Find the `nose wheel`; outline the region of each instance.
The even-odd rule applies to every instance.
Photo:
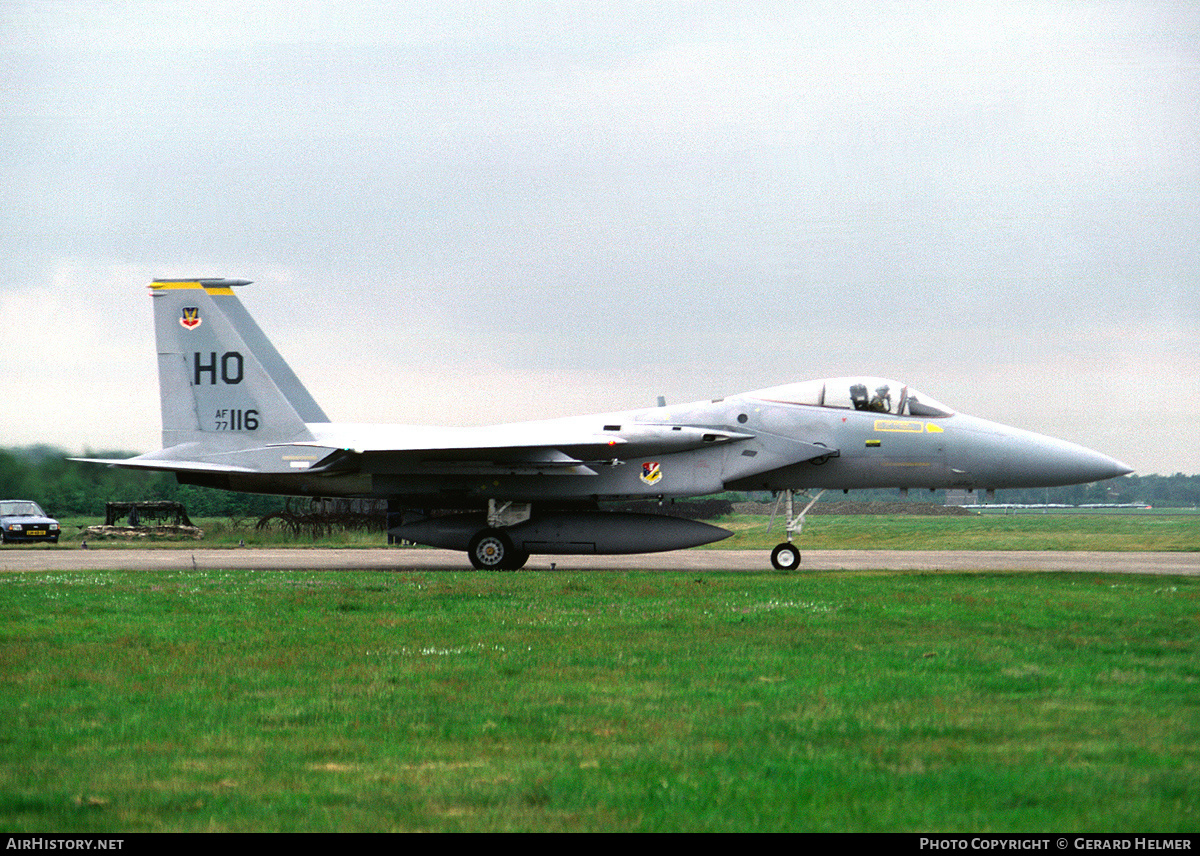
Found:
[[[799,566],[801,562],[801,558],[799,550],[790,542],[785,542],[778,545],[772,550],[771,557],[771,562],[773,567],[778,570],[788,570],[793,569]]]

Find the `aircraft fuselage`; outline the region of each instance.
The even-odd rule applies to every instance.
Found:
[[[1128,472],[1120,462],[1072,443],[962,414],[925,418],[761,401],[747,395],[722,400],[477,429],[522,434],[538,428],[587,432],[635,441],[640,430],[671,438],[673,430],[698,429],[699,437],[676,452],[632,454],[629,441],[615,448],[612,459],[578,458],[585,472],[523,460],[455,461],[450,454],[433,451],[423,460],[379,454],[364,457],[355,473],[307,472],[290,465],[299,456],[315,463],[348,436],[372,431],[385,443],[390,426],[311,424],[312,446],[278,446],[266,453],[255,452],[258,472],[180,475],[182,480],[246,491],[278,494],[385,498],[420,506],[475,507],[491,499],[525,502],[600,500],[698,496],[729,490],[777,490],[892,488],[912,489],[1046,487],[1092,481]],[[814,456],[814,447],[823,447],[830,452]],[[568,455],[577,450],[565,445],[559,448]],[[724,439],[732,433],[746,439]]]

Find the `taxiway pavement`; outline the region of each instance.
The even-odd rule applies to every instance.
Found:
[[[403,547],[356,549],[318,548],[266,548],[62,549],[30,547],[0,549],[0,572],[115,570],[302,570],[454,571],[471,569],[464,554],[452,551]],[[982,551],[813,550],[803,552],[799,573],[844,570],[976,572],[997,571],[1024,572],[1059,571],[1200,576],[1200,553],[1150,552]],[[763,550],[687,550],[664,553],[617,556],[532,556],[523,571],[636,570],[672,572],[770,571],[769,554]]]

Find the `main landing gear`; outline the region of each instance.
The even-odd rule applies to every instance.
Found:
[[[470,540],[468,546],[468,556],[473,567],[478,570],[517,571],[528,561],[529,553],[516,547],[510,537],[503,528],[529,519],[532,507],[527,503],[499,502],[493,499],[489,501],[487,517],[488,526],[475,534]]]
[[[785,500],[786,540],[775,547],[771,553],[771,563],[774,568],[780,570],[791,570],[797,568],[801,562],[800,552],[792,542],[793,535],[801,533],[805,516],[825,491],[819,491],[798,514],[793,514],[793,498],[795,491],[788,489],[779,493],[768,529],[773,525],[775,517],[779,509],[779,502]],[[807,492],[799,492],[806,497]]]
[[[501,529],[487,528],[475,533],[468,546],[468,555],[473,567],[478,570],[491,570],[514,571],[519,570],[528,560],[529,554],[515,547],[510,537]]]

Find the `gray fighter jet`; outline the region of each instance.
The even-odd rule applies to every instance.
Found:
[[[730,490],[774,492],[785,505],[786,537],[771,553],[775,568],[793,568],[801,559],[792,541],[815,497],[797,514],[793,496],[813,490],[871,488],[979,489],[1054,486],[1096,481],[1132,472],[1117,460],[1077,445],[958,413],[903,383],[876,377],[847,377],[794,383],[703,402],[495,426],[451,428],[331,423],[233,293],[245,280],[156,280],[152,284],[161,401],[163,450],[127,459],[79,459],[125,467],[174,472],[180,482],[242,492],[315,497],[384,498],[389,504],[393,535],[421,544],[466,551],[475,568],[516,570],[533,554],[634,553],[681,549],[719,540],[732,534],[715,526],[667,515],[602,510],[604,501],[690,497]]]

